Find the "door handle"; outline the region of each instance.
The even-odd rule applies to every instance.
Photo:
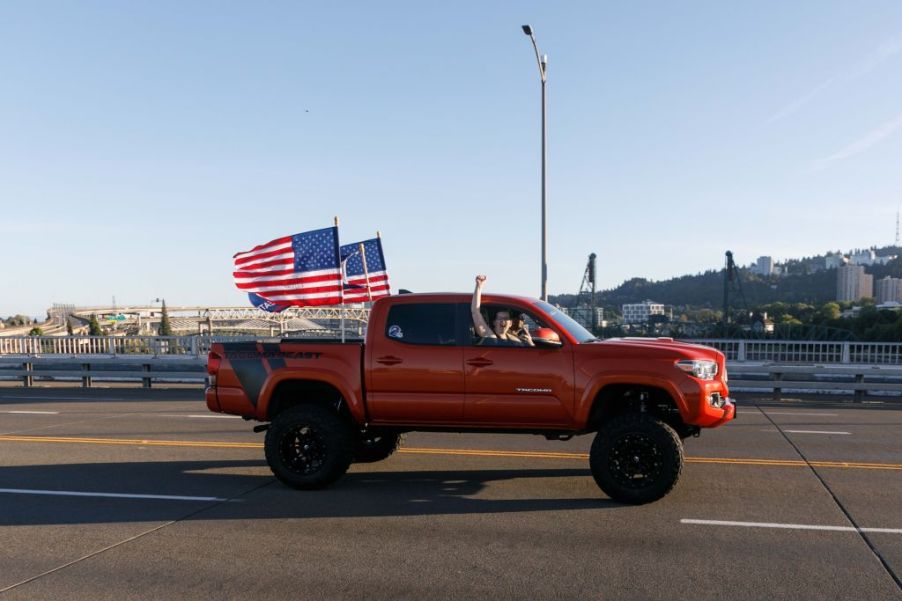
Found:
[[[400,358],[393,356],[384,356],[376,359],[376,362],[381,364],[388,365],[395,365],[401,363],[403,360]]]
[[[493,365],[493,361],[489,359],[485,358],[472,358],[474,359],[467,360],[466,363],[471,366],[478,367],[483,367]]]

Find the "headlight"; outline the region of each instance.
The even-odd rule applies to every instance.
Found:
[[[697,378],[704,380],[713,380],[717,374],[717,363],[712,360],[680,360],[674,364],[683,371],[692,375]]]

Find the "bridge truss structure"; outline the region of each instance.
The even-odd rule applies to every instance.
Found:
[[[224,307],[178,306],[166,307],[174,332],[199,334],[252,332],[272,335],[299,332],[323,335],[336,335],[344,331],[362,335],[369,318],[370,309],[365,306],[356,305],[333,307],[290,307],[278,313],[271,313],[252,307]],[[93,315],[111,330],[127,332],[133,334],[151,334],[162,319],[161,307],[157,305],[134,307],[67,307],[65,312],[86,324]]]

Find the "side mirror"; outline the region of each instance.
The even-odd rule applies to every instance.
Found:
[[[533,341],[537,346],[541,346],[547,348],[561,347],[562,345],[560,338],[556,332],[549,328],[543,327],[535,330],[532,335]]]

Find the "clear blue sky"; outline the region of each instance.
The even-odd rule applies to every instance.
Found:
[[[897,0],[853,2],[452,2],[111,2],[3,2],[0,9],[0,240],[3,265],[0,314],[42,315],[51,302],[142,304],[161,296],[170,304],[244,305],[246,298],[231,282],[231,255],[278,236],[327,226],[340,215],[342,244],[361,240],[381,229],[392,285],[417,290],[470,290],[475,273],[489,274],[488,290],[539,295],[540,87],[534,53],[520,26],[529,22],[549,59],[548,108],[549,292],[576,292],[589,252],[597,252],[600,288],[613,287],[629,277],[665,278],[720,267],[727,248],[745,265],[764,253],[780,259],[894,242],[896,209],[902,204],[902,4]]]

